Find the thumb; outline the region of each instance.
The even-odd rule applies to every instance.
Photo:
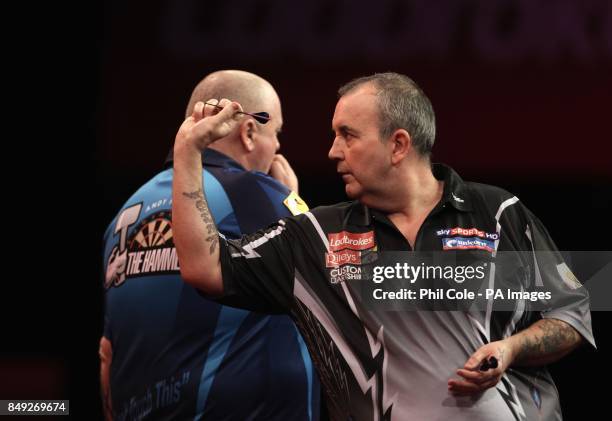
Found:
[[[470,370],[477,370],[480,365],[482,360],[486,358],[489,354],[483,348],[485,347],[482,347],[474,353],[467,361],[464,366],[465,369]]]

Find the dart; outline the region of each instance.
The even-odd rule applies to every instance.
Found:
[[[486,358],[483,362],[480,367],[480,371],[485,371],[492,368],[497,368],[498,364],[496,357],[492,356],[487,360]]]
[[[249,113],[247,112],[239,111],[236,113],[241,114],[243,114],[248,115],[252,117],[258,122],[261,124],[266,124],[270,119],[270,115],[266,112]],[[213,106],[219,109],[223,109],[224,108],[216,104],[212,104],[207,102],[204,104],[208,105]]]

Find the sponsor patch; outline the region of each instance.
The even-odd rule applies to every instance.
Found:
[[[454,236],[458,235],[466,237],[479,237],[484,239],[495,240],[499,239],[499,235],[496,233],[488,233],[482,230],[473,227],[471,228],[453,227],[455,228],[449,228],[437,230],[436,233],[437,236]]]
[[[494,252],[494,242],[488,240],[477,238],[452,237],[450,238],[442,238],[443,250],[451,250],[474,249],[479,249]]]
[[[332,284],[336,284],[344,282],[350,280],[362,280],[361,271],[361,267],[348,265],[334,268],[330,270],[330,281]]]
[[[333,252],[345,249],[362,250],[373,248],[375,246],[374,235],[373,231],[362,233],[353,233],[345,231],[337,233],[332,233],[328,234],[329,246],[330,251]]]
[[[138,204],[123,211],[117,220],[115,231],[118,235],[119,243],[113,247],[108,260],[105,279],[105,288],[117,287],[122,285],[127,279],[149,275],[164,274],[180,274],[180,269],[177,255],[173,240],[171,218],[171,214],[169,210],[158,212],[141,221],[134,231],[130,238],[127,238],[128,227],[134,225],[137,221],[142,205]]]
[[[292,215],[298,215],[308,211],[309,207],[304,200],[300,198],[298,194],[292,191],[283,201],[284,205],[288,208]]]
[[[570,269],[565,262],[564,262],[556,266],[557,270],[563,281],[569,288],[573,289],[577,289],[583,286],[582,285]]]
[[[361,263],[361,253],[358,251],[347,249],[342,251],[326,253],[325,256],[326,263],[326,267],[336,267],[347,264],[360,265]]]

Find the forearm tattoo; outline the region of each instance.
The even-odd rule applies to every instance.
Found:
[[[580,336],[578,332],[568,324],[558,320],[550,319],[543,319],[536,324],[542,334],[535,337],[531,336],[525,336],[516,357],[516,361],[524,360],[545,355],[563,353],[577,344],[580,340]]]
[[[211,256],[215,252],[218,242],[218,232],[211,214],[202,189],[200,189],[190,193],[182,192],[183,195],[190,199],[195,200],[195,205],[199,212],[202,220],[206,226],[208,237],[206,237],[206,241],[210,244],[210,251]]]
[[[498,349],[500,363],[506,362],[505,361],[505,349],[500,347]]]

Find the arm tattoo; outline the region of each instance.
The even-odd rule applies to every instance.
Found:
[[[193,192],[188,193],[184,192],[182,194],[190,199],[195,200],[195,205],[198,210],[207,230],[208,236],[206,240],[210,245],[210,254],[212,255],[216,249],[218,242],[218,232],[213,219],[210,213],[202,188],[201,188]]]
[[[550,319],[543,319],[536,325],[542,333],[536,337],[525,336],[516,357],[516,361],[550,354],[561,353],[570,348],[580,341],[580,336],[576,330],[566,323],[558,320]]]
[[[500,357],[499,358],[500,364],[503,364],[505,356],[505,349],[500,347],[498,347],[498,352]]]

